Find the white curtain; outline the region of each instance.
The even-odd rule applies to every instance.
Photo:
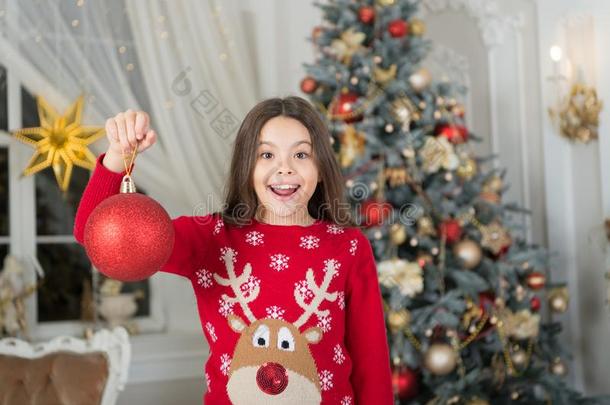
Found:
[[[0,62],[16,75],[31,93],[44,96],[59,110],[63,110],[83,92],[86,96],[84,123],[103,126],[104,119],[128,108],[148,110],[159,135],[159,144],[137,158],[135,175],[136,183],[154,195],[165,195],[176,213],[188,214],[212,198],[218,201],[234,134],[228,133],[230,117],[240,122],[247,109],[256,102],[257,84],[248,66],[246,48],[234,1],[223,3],[223,9],[208,1],[73,0],[6,0],[5,23],[0,41]],[[186,95],[186,84],[175,80],[183,69],[188,69],[191,89]],[[107,141],[100,141],[91,148],[98,154],[106,149]],[[209,97],[216,99],[217,107],[207,115],[210,108]]]

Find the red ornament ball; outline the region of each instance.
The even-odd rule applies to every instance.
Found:
[[[533,296],[530,300],[530,307],[532,311],[536,311],[537,313],[541,307],[541,301],[539,297],[535,296]]]
[[[462,228],[458,220],[453,219],[449,219],[442,222],[439,226],[439,232],[440,236],[445,235],[447,244],[451,244],[460,240],[462,235]]]
[[[393,369],[392,376],[392,383],[394,391],[400,400],[409,400],[415,398],[419,392],[419,378],[418,373],[408,367],[402,366]]]
[[[436,127],[435,132],[436,135],[445,137],[447,140],[453,144],[462,144],[468,140],[468,131],[466,127],[461,125],[440,124]]]
[[[527,285],[532,289],[534,290],[538,290],[544,288],[546,282],[546,278],[544,274],[537,272],[534,271],[527,275],[526,280]]]
[[[317,88],[318,87],[318,83],[313,77],[309,76],[307,76],[301,81],[300,86],[301,89],[304,93],[309,94],[313,93]]]
[[[375,10],[373,7],[369,6],[365,6],[360,8],[358,12],[358,16],[360,21],[365,24],[369,24],[373,22],[375,17]]]
[[[171,219],[161,205],[154,200],[140,193],[122,193],[110,197],[101,202],[90,215],[85,226],[84,235],[84,245],[87,253],[94,266],[102,273],[110,278],[122,281],[138,281],[149,277],[160,269],[162,265],[166,263],[172,253],[174,242],[174,230]]]
[[[347,92],[339,95],[333,102],[331,108],[331,114],[334,119],[339,119],[349,123],[360,121],[362,118],[361,103],[358,102],[359,98],[358,94],[351,92]]]
[[[400,38],[405,36],[408,32],[408,30],[409,26],[407,22],[401,19],[395,19],[397,20],[392,20],[389,24],[387,29],[391,36],[395,38]]]
[[[319,26],[315,26],[312,31],[312,38],[314,41],[315,42],[320,36],[323,33],[324,29],[323,27]]]
[[[392,212],[392,205],[386,202],[382,202],[371,200],[363,203],[360,211],[363,218],[363,225],[367,227],[376,226],[383,224],[390,216]]]

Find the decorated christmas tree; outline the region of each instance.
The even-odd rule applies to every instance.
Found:
[[[552,320],[553,314],[566,311],[569,296],[564,285],[550,283],[552,272],[548,251],[526,242],[518,225],[525,210],[502,201],[505,192],[504,173],[493,168],[489,158],[476,157],[471,146],[478,138],[466,127],[464,106],[459,101],[465,90],[456,84],[434,78],[422,63],[431,46],[423,36],[426,25],[417,18],[417,0],[337,0],[316,4],[323,12],[323,24],[314,28],[311,39],[316,49],[316,63],[305,65],[307,76],[301,81],[301,89],[326,119],[332,134],[332,141],[345,178],[346,191],[358,222],[370,239],[378,264],[378,271],[385,308],[397,403],[428,404],[548,404],[591,403],[565,383],[568,354],[556,339],[561,326]]]

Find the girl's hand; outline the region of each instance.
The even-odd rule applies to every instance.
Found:
[[[120,157],[124,154],[128,156],[133,152],[134,148],[137,148],[137,153],[141,153],[153,145],[156,140],[156,135],[155,131],[149,128],[149,116],[146,112],[129,110],[119,113],[114,117],[107,120],[105,125],[106,133],[110,145],[108,152]]]
[[[109,169],[115,172],[122,172],[124,165],[124,157],[128,160],[135,148],[137,148],[137,153],[141,153],[153,145],[156,141],[156,135],[155,131],[149,128],[149,118],[148,114],[142,111],[133,111],[129,109],[127,111],[119,113],[114,117],[107,120],[105,125],[106,133],[109,143],[109,147],[104,158],[103,164]]]

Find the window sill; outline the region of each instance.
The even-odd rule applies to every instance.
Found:
[[[136,384],[194,378],[204,378],[204,365],[209,353],[209,349],[201,332],[185,332],[174,331],[166,333],[147,334],[131,336],[130,340],[132,349],[132,356],[127,384]]]

